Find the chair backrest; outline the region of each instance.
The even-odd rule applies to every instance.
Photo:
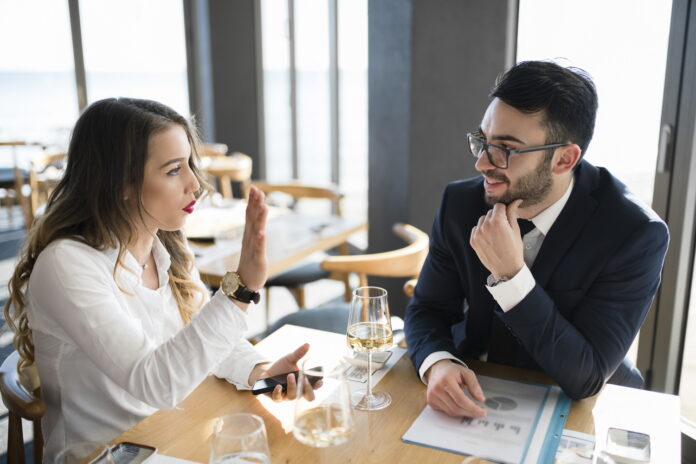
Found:
[[[223,143],[202,143],[199,148],[199,157],[204,158],[212,158],[221,156],[225,156],[228,152],[228,146]]]
[[[291,181],[287,183],[268,183],[259,181],[252,184],[267,195],[278,192],[288,195],[296,202],[301,199],[326,199],[332,202],[333,211],[337,216],[342,216],[341,203],[344,195],[335,184],[330,184],[325,186],[321,186],[304,184],[298,181]]]
[[[203,167],[203,171],[218,181],[220,188],[220,192],[224,198],[232,198],[232,191],[231,182],[237,182],[242,184],[242,193],[246,198],[252,172],[253,164],[251,157],[241,152],[236,152],[229,156],[218,156],[210,159],[209,163]]]
[[[402,277],[417,277],[428,254],[429,239],[427,234],[413,226],[405,224],[398,223],[393,226],[394,233],[402,238],[409,244],[405,247],[391,251],[379,253],[349,256],[334,256],[326,258],[322,262],[321,267],[330,272],[358,273],[360,280],[360,286],[367,286],[367,276]]]
[[[48,198],[58,182],[64,169],[63,164],[67,158],[67,153],[62,152],[60,153],[44,153],[32,158],[28,177],[31,193],[25,213],[25,222],[28,229],[38,214],[41,207],[47,202]]]
[[[8,410],[9,419],[7,448],[8,464],[24,464],[25,460],[24,453],[24,445],[22,427],[22,419],[33,421],[34,439],[34,462],[38,464],[42,462],[43,452],[43,438],[41,430],[41,419],[45,413],[45,405],[40,398],[40,388],[36,388],[33,392],[24,386],[17,371],[17,364],[19,360],[19,355],[17,351],[13,351],[5,360],[0,367],[0,392],[2,396],[2,400]],[[30,381],[38,385],[38,377],[35,373],[35,365],[29,368],[34,370],[29,377],[35,377]]]

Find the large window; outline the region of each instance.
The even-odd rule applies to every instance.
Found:
[[[266,162],[266,178],[274,183],[296,179],[306,183],[323,184],[336,181],[345,194],[344,211],[354,217],[367,218],[367,0],[261,0]]]
[[[80,28],[71,23],[68,0],[0,0],[0,79],[0,140],[27,141],[66,148],[70,132],[79,113],[76,76],[86,76],[87,101],[92,102],[106,97],[125,96],[154,99],[169,105],[182,114],[189,115],[186,69],[185,33],[182,2],[167,0],[125,0],[108,2],[93,0],[79,0]],[[81,38],[84,69],[81,61],[74,61],[73,34]],[[12,157],[0,157],[0,165],[8,165]]]
[[[80,10],[88,99],[90,103],[104,98],[121,96],[152,99],[168,105],[188,117],[189,111],[186,70],[185,34],[182,2],[167,0],[121,0],[117,2],[106,2],[98,0],[80,0]]]
[[[532,59],[558,59],[559,63],[581,67],[591,75],[597,87],[599,103],[595,133],[585,158],[596,165],[606,167],[646,202],[651,204],[657,155],[671,9],[671,1],[650,2],[589,0],[580,2],[573,0],[520,0],[517,61]]]
[[[631,0],[618,0],[610,2],[591,0],[580,2],[569,0],[521,0],[519,11],[517,61],[536,59],[552,59],[562,64],[580,67],[591,75],[597,87],[599,105],[594,136],[584,157],[594,165],[606,167],[645,202],[649,205],[652,200],[661,116],[671,10],[671,1],[638,3]],[[637,338],[628,355],[635,363],[637,356]],[[556,33],[557,29],[548,25],[556,25],[569,33]]]
[[[0,140],[21,140],[31,142],[39,141],[46,144],[64,145],[78,112],[68,5],[66,1],[44,0],[25,1],[21,0],[1,0],[0,5],[0,82]],[[10,157],[1,156],[0,163],[6,165]]]

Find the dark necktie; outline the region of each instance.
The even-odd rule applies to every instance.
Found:
[[[523,236],[535,228],[535,227],[532,221],[520,218],[517,219],[520,230],[521,237],[522,236]]]
[[[497,315],[493,314],[490,340],[488,354],[488,361],[502,364],[515,365],[518,358],[518,351],[522,349],[514,334],[504,324]],[[518,218],[518,223],[520,230],[520,234],[522,237],[535,228],[533,222],[529,220]]]

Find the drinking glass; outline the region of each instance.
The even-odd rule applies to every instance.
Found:
[[[270,454],[267,441],[265,425],[262,419],[257,415],[245,413],[238,413],[217,418],[213,428],[213,437],[209,462],[211,464],[270,464]]]
[[[103,443],[97,442],[77,442],[67,447],[58,453],[55,460],[55,464],[72,464],[85,463],[114,464],[113,457],[108,446]]]
[[[293,433],[297,440],[306,445],[321,448],[344,443],[348,440],[354,429],[354,421],[350,405],[349,390],[345,375],[346,365],[339,361],[318,363],[310,359],[303,361],[298,377]]]
[[[355,408],[361,410],[378,410],[387,407],[391,402],[391,396],[385,392],[372,392],[372,353],[376,351],[385,351],[390,349],[393,343],[393,338],[386,290],[378,287],[360,287],[354,290],[348,322],[347,333],[347,340],[352,349],[359,352],[366,352],[368,360],[367,371],[367,387],[366,392],[357,391],[352,394],[352,403]]]

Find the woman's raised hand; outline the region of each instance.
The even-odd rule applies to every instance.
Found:
[[[248,204],[246,210],[246,219],[238,271],[245,285],[255,291],[261,289],[265,284],[267,276],[266,236],[265,231],[268,209],[264,202],[264,195],[257,187],[251,186],[249,193]]]

